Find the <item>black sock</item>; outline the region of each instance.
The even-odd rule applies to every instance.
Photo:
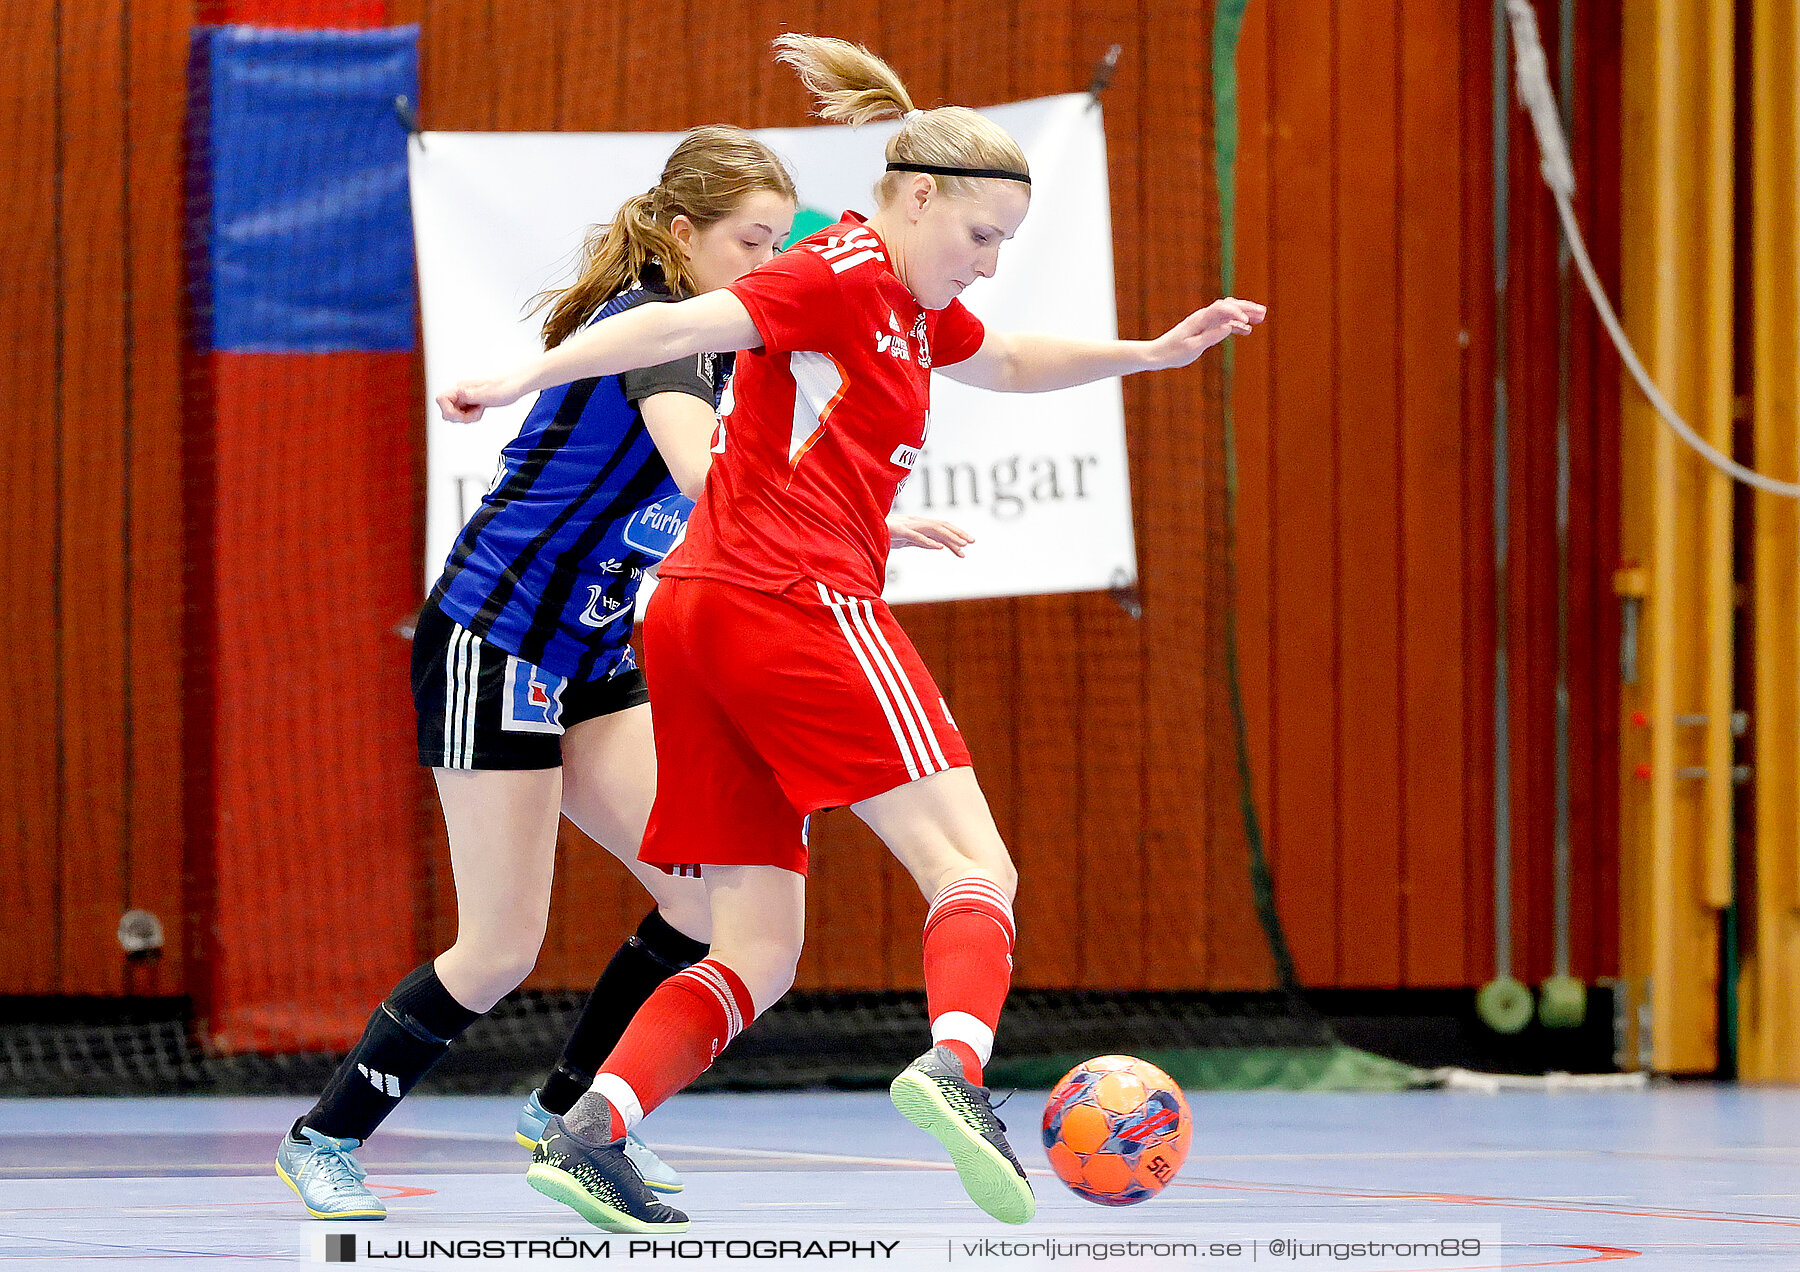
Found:
[[[333,1137],[364,1141],[449,1048],[450,1043],[482,1014],[464,1007],[440,982],[430,961],[407,975],[372,1014],[362,1037],[336,1069],[314,1108],[297,1123]]]
[[[616,952],[590,994],[558,1064],[539,1090],[540,1103],[553,1114],[564,1114],[589,1087],[596,1072],[616,1044],[634,1015],[665,978],[705,958],[709,947],[678,932],[654,909]]]

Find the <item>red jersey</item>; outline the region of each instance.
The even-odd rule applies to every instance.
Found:
[[[739,355],[731,386],[733,406],[722,422],[711,470],[684,540],[660,567],[664,576],[714,578],[777,594],[807,579],[855,596],[880,597],[890,541],[886,523],[896,492],[917,461],[929,426],[930,366],[955,364],[977,353],[985,336],[983,325],[956,299],[941,311],[926,311],[893,272],[883,241],[855,212],[728,286],[744,305],[762,338],[763,348]]]

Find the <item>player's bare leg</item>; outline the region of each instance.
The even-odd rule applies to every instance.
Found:
[[[636,859],[656,792],[656,763],[650,705],[643,705],[580,722],[567,730],[562,741],[564,762],[562,808],[572,821],[622,863],[651,895],[664,919],[676,930],[700,944],[709,944],[711,921],[706,885],[699,879],[673,876]]]
[[[381,1219],[386,1208],[363,1181],[363,1170],[351,1155],[472,1022],[527,976],[541,946],[548,911],[561,782],[559,770],[454,770],[434,769],[447,826],[458,901],[458,934],[452,948],[405,976],[371,1015],[363,1035],[335,1071],[312,1110],[297,1121],[278,1149],[276,1168],[314,1217],[326,1219]]]
[[[1011,903],[1018,877],[972,770],[964,766],[930,775],[853,806],[853,810],[884,842],[915,879],[930,904],[924,931],[924,963],[933,1048],[899,1075],[889,1089],[898,1110],[945,1145],[971,1198],[991,1215],[1009,1223],[1025,1223],[1035,1214],[1035,1200],[1023,1171],[1006,1140],[981,1081],[1010,979],[1014,929]]]
[[[523,981],[535,964],[547,927],[563,783],[562,770],[433,770],[447,827],[457,902],[457,935],[453,945],[435,959],[438,976],[447,990],[470,1010],[483,1013]]]

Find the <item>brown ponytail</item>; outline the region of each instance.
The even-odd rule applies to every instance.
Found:
[[[796,192],[792,178],[779,158],[764,144],[737,128],[709,125],[690,131],[671,153],[657,186],[626,201],[609,224],[592,227],[584,241],[578,281],[565,288],[549,290],[534,298],[531,312],[548,307],[542,333],[545,348],[554,348],[579,329],[610,296],[633,283],[655,283],[682,297],[698,289],[672,225],[675,216],[685,216],[699,229],[707,228],[735,210],[749,194],[768,190],[794,199]]]

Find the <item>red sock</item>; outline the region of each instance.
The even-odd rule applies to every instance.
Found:
[[[697,1078],[755,1015],[752,998],[739,976],[722,962],[708,958],[665,980],[639,1010],[597,1074],[592,1089],[611,1105],[613,1135],[618,1138],[634,1127],[641,1118]]]
[[[983,876],[967,876],[950,883],[931,904],[924,926],[924,974],[934,1043],[949,1046],[962,1060],[967,1080],[979,1086],[993,1043],[993,1035],[1010,983],[1015,930],[1010,903],[998,885]]]

